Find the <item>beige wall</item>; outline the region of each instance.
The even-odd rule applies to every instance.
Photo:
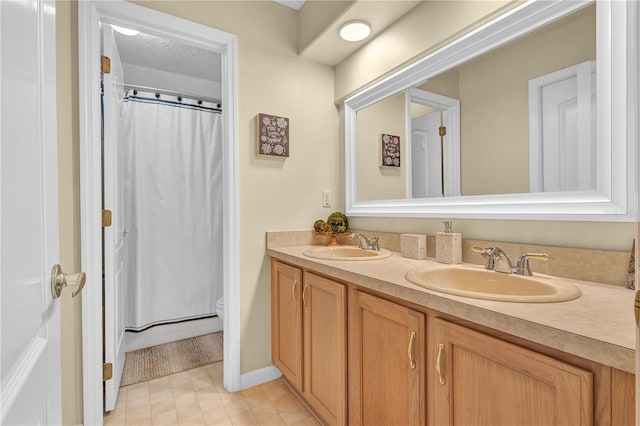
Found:
[[[327,189],[333,192],[335,200],[342,200],[341,168],[336,165],[339,154],[337,109],[333,101],[333,69],[301,58],[297,54],[297,20],[295,11],[274,2],[260,1],[160,2],[145,2],[141,5],[235,34],[238,38],[238,140],[240,256],[241,340],[241,371],[246,372],[270,365],[270,281],[269,260],[265,253],[265,231],[276,229],[309,229],[317,218],[325,218],[333,209],[321,209],[321,191]],[[59,139],[61,244],[61,257],[71,271],[79,268],[79,194],[77,66],[77,8],[66,2],[58,1],[58,87],[60,135]],[[291,154],[287,160],[255,156],[255,115],[261,112],[290,117]],[[67,384],[79,378],[67,364],[62,371]],[[65,395],[75,399],[81,397],[73,392],[74,386],[66,384]],[[64,423],[76,422],[70,414]],[[82,410],[76,404],[67,411]]]
[[[528,80],[589,60],[596,60],[595,31],[595,5],[573,14],[569,17],[437,76],[419,87],[425,90],[461,100],[461,195],[473,195],[523,193],[529,192],[529,107]]]
[[[77,50],[77,6],[75,2],[58,1],[56,5],[57,109],[59,196],[60,263],[64,271],[72,272],[81,270],[80,252],[79,163],[78,93]],[[82,317],[82,295],[72,299],[68,290],[61,295],[62,392],[62,415],[63,425],[80,424],[82,417]]]
[[[529,105],[528,80],[586,61],[596,59],[595,32],[595,5],[578,12],[569,17],[459,67],[459,89],[461,109],[461,191],[463,195],[529,193]]]
[[[302,52],[314,42],[318,36],[320,36],[333,21],[348,10],[353,4],[353,0],[344,0],[340,1],[326,0],[316,0],[306,2],[299,12],[298,33],[298,51]]]
[[[453,219],[453,231],[462,233],[463,239],[484,240],[581,248],[630,252],[634,235],[634,223],[584,222],[507,220]],[[381,218],[349,217],[349,224],[351,229],[376,230],[383,232],[424,234],[431,235],[444,230],[443,218],[426,219],[420,218]]]
[[[442,46],[456,37],[516,5],[516,2],[494,2],[474,1],[436,2],[423,3],[336,67],[335,78],[335,99],[340,102],[345,96],[365,87],[380,79],[413,58],[421,57]],[[514,242],[624,251],[630,251],[634,234],[634,225],[629,223],[570,222],[490,220],[454,220],[454,229],[463,233],[463,238],[498,241]],[[374,218],[350,217],[350,226],[354,229],[371,229],[390,232],[401,232],[429,234],[442,230],[442,219]]]
[[[400,92],[357,112],[357,126],[356,130],[357,138],[357,200],[401,199],[406,198],[406,175],[407,165],[403,163],[406,152],[406,101],[405,92]],[[381,142],[380,134],[387,134],[400,136],[401,167],[380,167]]]
[[[460,97],[460,85],[459,80],[460,80],[458,67],[445,72],[431,78],[425,83],[417,86],[420,89],[436,93],[450,98],[459,99]]]

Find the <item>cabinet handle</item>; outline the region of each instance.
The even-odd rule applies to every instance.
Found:
[[[438,375],[440,384],[443,385],[446,383],[444,376],[442,375],[441,368],[441,356],[444,351],[445,347],[446,346],[442,343],[441,342],[438,346],[438,352],[436,362],[436,371]]]
[[[302,295],[303,304],[306,308],[307,304],[305,297],[306,291],[308,287],[308,284],[305,284],[303,288]]]
[[[412,331],[410,337],[407,351],[411,369],[415,369],[416,368],[416,364],[412,357],[413,347],[414,342],[416,335],[416,331]]]
[[[292,296],[295,302],[296,301],[297,301],[296,297],[296,293],[295,291],[298,281],[296,280],[295,279],[292,288]]]

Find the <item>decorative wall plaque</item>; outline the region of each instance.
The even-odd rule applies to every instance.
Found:
[[[386,134],[380,134],[380,166],[385,167],[400,167],[401,163],[400,158],[400,137],[398,136]]]
[[[272,115],[259,113],[257,117],[257,154],[262,155],[281,157],[289,157],[289,119],[284,117],[280,117]]]

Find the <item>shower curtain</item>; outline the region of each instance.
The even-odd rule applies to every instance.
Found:
[[[153,325],[205,317],[215,314],[215,302],[222,294],[222,178],[221,117],[219,112],[154,101],[152,94],[147,101],[141,101],[139,97],[126,97],[124,120],[126,137],[123,143],[123,183],[125,207],[124,223],[127,228],[125,272],[126,330],[143,330]]]

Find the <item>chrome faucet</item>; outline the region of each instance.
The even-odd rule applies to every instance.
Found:
[[[510,259],[506,253],[500,247],[494,246],[484,248],[475,246],[473,246],[472,250],[479,253],[487,258],[487,263],[484,269],[495,271],[497,272],[514,273],[514,268],[512,263]],[[507,265],[508,269],[507,271],[499,269],[500,259]]]
[[[369,239],[363,235],[358,233],[353,233],[348,236],[350,239],[360,238],[359,247],[362,249],[380,251],[379,243],[383,238],[380,236]]]
[[[544,253],[525,253],[519,257],[515,267],[513,265],[507,254],[500,248],[495,246],[483,248],[484,247],[473,246],[472,251],[479,253],[487,258],[487,263],[484,269],[500,272],[528,276],[532,276],[532,274],[529,263],[529,259],[548,260],[548,255]],[[499,265],[500,259],[508,266],[508,270],[500,270]]]

